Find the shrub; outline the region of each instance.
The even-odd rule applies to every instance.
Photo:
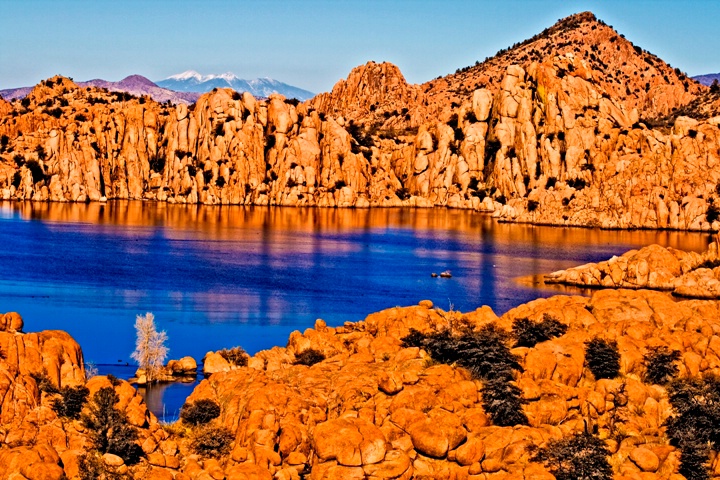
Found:
[[[496,201],[501,204],[504,205],[507,203],[507,200],[505,196],[504,195],[500,195],[494,199]]]
[[[521,407],[524,402],[520,389],[511,383],[513,379],[513,370],[521,370],[517,357],[512,354],[506,344],[511,337],[508,333],[491,323],[483,326],[479,331],[466,330],[455,336],[448,329],[426,335],[412,328],[408,335],[401,340],[404,347],[420,347],[425,349],[435,361],[448,364],[456,364],[470,371],[472,377],[484,380],[483,395],[483,407],[496,425],[505,426],[529,423]]]
[[[19,154],[15,154],[13,157],[13,160],[18,168],[24,165],[25,163],[25,159],[23,155]]]
[[[120,456],[128,464],[137,463],[143,453],[136,441],[138,437],[137,429],[129,424],[126,415],[115,408],[119,398],[112,387],[104,387],[97,391],[93,396],[86,413],[81,414],[81,422],[88,431],[88,436],[96,449],[101,453],[110,453]]]
[[[339,180],[335,182],[334,187],[336,190],[344,188],[346,186],[347,186],[346,182],[343,180]]]
[[[614,378],[619,375],[620,363],[620,355],[617,348],[617,343],[614,341],[609,341],[596,337],[586,343],[586,352],[585,363],[597,380]]]
[[[247,366],[248,362],[249,356],[246,352],[242,347],[237,346],[230,349],[224,349],[217,352],[221,356],[230,363],[237,366]]]
[[[296,355],[296,359],[294,363],[297,364],[311,366],[322,361],[326,358],[324,354],[320,351],[312,348],[309,348],[300,353]]]
[[[44,392],[50,394],[55,394],[59,393],[59,390],[52,381],[51,381],[46,372],[40,373],[30,373],[30,375],[35,381],[39,391]]]
[[[37,160],[31,159],[25,163],[25,167],[29,169],[31,173],[33,179],[33,183],[37,183],[44,180],[46,176],[43,168]]]
[[[681,358],[680,352],[676,350],[671,351],[666,347],[649,348],[649,352],[644,356],[645,368],[646,366],[645,380],[650,383],[662,385],[670,381],[676,377],[679,372],[679,367],[673,363]]]
[[[410,198],[411,196],[410,192],[405,188],[403,187],[404,188],[399,188],[395,193],[397,197],[401,200],[405,200]]]
[[[527,209],[530,213],[531,212],[535,211],[538,207],[539,206],[539,202],[534,200],[529,200],[527,205]]]
[[[86,402],[90,391],[85,386],[67,387],[67,386],[60,390],[61,397],[53,400],[52,405],[53,410],[60,416],[72,419],[78,419],[82,409]]]
[[[188,402],[181,408],[180,417],[182,420],[193,425],[205,424],[218,417],[219,417],[221,409],[217,403],[209,399],[202,399],[195,402]]]
[[[222,188],[225,186],[226,182],[225,178],[222,176],[218,176],[218,177],[215,182],[216,186],[220,188]]]
[[[223,427],[216,427],[214,428],[207,428],[197,433],[193,439],[190,446],[193,451],[197,454],[209,457],[219,457],[227,454],[230,450],[230,446],[235,436],[227,429]]]
[[[674,411],[675,415],[668,419],[665,424],[670,443],[681,451],[680,474],[690,479],[702,479],[709,478],[707,467],[708,457],[710,449],[717,451],[720,441],[720,379],[716,376],[707,376],[703,378],[693,378],[672,381],[668,387],[668,396]]]
[[[566,184],[570,187],[579,190],[586,188],[587,184],[587,183],[584,179],[580,178],[573,178],[575,179],[570,179],[566,180]]]
[[[162,173],[164,169],[166,162],[166,158],[159,154],[157,154],[149,159],[149,163],[151,170],[157,173]]]
[[[104,462],[102,460],[98,455],[90,452],[87,452],[78,457],[78,472],[81,480],[98,480],[107,474]],[[110,480],[114,480],[114,477],[104,477]]]
[[[528,420],[522,408],[522,404],[527,402],[522,397],[522,390],[511,382],[512,376],[500,376],[498,377],[484,381],[482,392],[482,405],[484,410],[490,417],[495,425],[501,426],[528,425]]]
[[[567,326],[563,324],[547,313],[543,315],[543,320],[539,322],[532,321],[527,318],[521,318],[514,320],[512,328],[512,333],[516,340],[515,347],[533,347],[537,344],[563,335],[567,330]]]
[[[75,115],[75,121],[78,122],[85,122],[87,121],[87,117],[83,114],[81,113],[79,113]]]
[[[232,100],[236,100],[236,101],[241,99],[241,94],[239,92],[235,91],[233,91],[232,96]]]
[[[540,450],[533,460],[542,462],[558,480],[570,480],[585,479],[599,480],[612,479],[612,469],[607,459],[609,452],[604,442],[595,436],[588,433],[581,433],[570,437],[549,441],[547,447]]]
[[[215,127],[214,129],[214,133],[216,137],[220,136],[224,136],[224,125],[223,123],[218,123]]]
[[[720,210],[714,203],[710,203],[707,208],[706,213],[706,218],[707,222],[711,224],[717,220],[720,219]]]

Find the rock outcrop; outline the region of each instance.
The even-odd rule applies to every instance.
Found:
[[[710,91],[621,37],[588,13],[567,18],[543,33],[478,66],[421,86],[408,84],[395,65],[371,62],[355,69],[331,91],[299,105],[276,94],[263,101],[223,88],[204,95],[193,105],[174,106],[91,88],[82,89],[66,78],[55,77],[37,85],[23,102],[0,103],[0,194],[3,199],[80,202],[113,199],[144,199],[181,203],[342,207],[397,206],[420,207],[442,206],[487,211],[506,221],[613,228],[665,228],[687,230],[718,230],[720,214],[720,121],[707,108],[695,118],[692,103]],[[658,124],[656,119],[673,111],[677,112]]]
[[[594,288],[624,288],[662,290],[669,291],[678,296],[705,299],[720,299],[720,258],[718,254],[719,236],[702,254],[653,245],[637,250],[632,250],[618,257],[613,257],[606,261],[588,264],[548,274],[544,278],[545,283]]]

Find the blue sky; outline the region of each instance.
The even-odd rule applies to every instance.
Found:
[[[394,62],[410,82],[420,83],[493,55],[496,51],[531,36],[571,13],[590,10],[632,41],[692,75],[720,72],[720,3],[714,0],[698,1],[595,1],[507,0],[503,1],[355,0],[245,0],[123,0],[0,0],[0,89],[30,85],[58,73],[81,80],[96,78],[118,80],[136,72],[156,81],[191,68],[205,74],[231,71],[243,78],[270,77],[316,92],[328,90],[354,67],[369,60]]]

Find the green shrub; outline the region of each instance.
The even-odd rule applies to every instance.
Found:
[[[613,476],[612,469],[607,459],[609,452],[604,442],[595,436],[588,433],[582,433],[570,437],[549,441],[547,447],[540,450],[533,460],[542,462],[558,480],[576,480],[580,479],[595,480],[610,480]]]
[[[296,355],[296,359],[294,363],[309,366],[311,366],[322,361],[326,358],[324,354],[320,351],[312,348],[310,348]]]
[[[563,335],[567,330],[567,326],[548,314],[544,314],[542,321],[538,322],[531,321],[527,318],[521,318],[514,320],[512,328],[512,333],[516,340],[515,347],[533,347],[537,344]]]
[[[230,450],[231,443],[234,439],[234,435],[227,429],[223,427],[213,427],[211,428],[206,428],[198,432],[191,441],[191,449],[197,454],[208,457],[219,457],[227,454]]]
[[[619,375],[620,365],[620,355],[617,348],[617,343],[614,341],[609,341],[596,337],[586,343],[586,354],[585,361],[586,365],[597,380],[614,378]]]
[[[205,424],[218,417],[219,417],[221,409],[217,403],[209,399],[202,399],[195,402],[187,402],[181,409],[180,418],[184,421],[193,425]]]
[[[88,431],[88,436],[95,448],[101,453],[110,453],[120,456],[128,464],[136,464],[142,455],[142,450],[137,443],[138,435],[136,428],[130,425],[125,414],[114,407],[120,399],[112,387],[104,387],[96,392],[88,406],[87,413],[83,413],[80,418],[83,425]]]
[[[649,348],[649,352],[644,356],[644,361],[646,369],[645,380],[650,383],[662,385],[674,379],[679,374],[679,369],[675,362],[681,358],[680,352],[676,350],[671,351],[666,347]]]
[[[231,364],[242,367],[247,366],[248,362],[249,356],[246,352],[242,347],[237,346],[230,349],[225,349],[218,351],[219,356],[220,355]]]
[[[86,402],[90,391],[85,386],[67,387],[68,386],[61,388],[60,393],[61,397],[53,400],[52,405],[53,410],[60,416],[72,419],[78,419],[82,409]]]

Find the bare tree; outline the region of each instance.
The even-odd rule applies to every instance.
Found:
[[[149,312],[144,315],[137,315],[135,324],[136,334],[136,348],[131,357],[138,362],[140,368],[145,370],[148,383],[156,379],[159,371],[163,366],[164,361],[168,353],[168,348],[164,345],[167,340],[167,335],[165,331],[157,332],[153,314]]]

